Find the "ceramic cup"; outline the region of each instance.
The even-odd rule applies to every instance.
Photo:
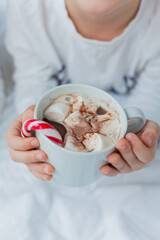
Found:
[[[100,168],[107,163],[107,157],[110,153],[114,151],[117,142],[113,145],[107,148],[97,152],[76,152],[68,150],[57,145],[50,141],[46,136],[41,133],[37,131],[35,136],[39,139],[40,145],[40,149],[44,151],[48,156],[48,162],[55,167],[55,171],[53,175],[52,181],[55,181],[60,184],[68,186],[81,186],[89,184],[96,180],[101,174],[100,172]],[[49,106],[53,99],[60,95],[73,93],[77,92],[82,93],[86,93],[88,96],[104,100],[109,102],[110,106],[114,108],[119,114],[121,129],[120,136],[118,140],[124,137],[127,132],[133,132],[135,133],[139,131],[145,126],[146,120],[143,114],[140,109],[132,107],[132,108],[123,109],[117,101],[110,95],[104,91],[87,85],[71,84],[67,84],[52,89],[44,94],[40,99],[36,105],[34,115],[34,119],[43,119],[43,113],[47,106]]]

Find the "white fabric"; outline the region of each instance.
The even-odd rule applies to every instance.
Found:
[[[1,71],[2,65],[1,60],[2,62],[1,58],[2,60],[1,48],[2,42],[1,44],[2,40],[1,42],[3,31],[3,26],[2,28],[3,24],[2,25],[3,21],[2,12],[2,7],[0,2],[0,21],[1,25],[0,30],[0,120],[1,118],[1,113],[3,108],[4,102],[4,96],[5,98],[4,89],[4,83],[2,78],[2,74]]]
[[[4,0],[0,1],[0,70],[3,80],[4,89],[3,90],[3,95],[9,95],[13,88],[12,74],[13,70],[13,63],[11,58],[7,52],[5,47],[4,40],[5,31],[6,23],[6,10],[7,0]],[[0,89],[0,93],[2,91],[1,87]]]
[[[0,73],[0,120],[1,118],[1,113],[3,108],[4,102],[4,96],[5,98],[4,93],[4,85],[1,75],[1,71]]]
[[[140,8],[136,17],[121,35],[110,42],[105,42],[87,39],[81,36],[76,30],[66,11],[64,0],[32,0],[28,1],[24,0],[10,0],[8,16],[8,31],[6,41],[10,53],[14,56],[16,69],[15,75],[16,89],[16,107],[19,113],[24,111],[29,105],[34,104],[42,93],[58,84],[62,84],[70,82],[76,83],[89,84],[103,89],[109,91],[114,87],[114,91],[121,93],[127,93],[127,95],[120,95],[112,94],[124,107],[129,106],[133,106],[140,107],[144,112],[147,118],[160,123],[159,105],[160,99],[160,35],[158,30],[160,25],[160,1],[156,0],[142,0]],[[58,81],[53,75],[58,74]]]
[[[15,117],[15,109],[13,105],[13,99],[11,96],[6,103],[6,109],[0,127],[1,138],[0,139],[0,235],[1,240],[73,240],[159,240],[160,232],[160,156],[160,148],[158,151],[155,160],[149,165],[142,170],[131,174],[122,175],[112,178],[102,176],[98,181],[88,186],[79,188],[74,188],[58,186],[53,182],[44,182],[32,176],[23,164],[17,164],[11,161],[5,141],[5,134],[7,126]]]

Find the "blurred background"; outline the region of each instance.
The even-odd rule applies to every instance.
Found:
[[[0,108],[2,111],[2,102],[3,104],[3,111],[4,109],[4,105],[6,102],[6,97],[12,92],[13,86],[12,76],[13,70],[13,64],[12,59],[7,52],[4,43],[5,32],[6,20],[6,12],[7,0],[0,0],[0,70],[1,74],[0,87]],[[5,95],[5,99],[4,101],[4,97]],[[4,84],[4,89],[3,87]],[[2,98],[3,96],[3,100]],[[0,114],[2,114],[1,112]]]

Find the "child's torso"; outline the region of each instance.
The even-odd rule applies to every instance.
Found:
[[[152,17],[155,13],[156,0],[151,3],[151,1],[142,1],[139,12],[134,20],[132,21],[123,34],[109,42],[104,42],[93,40],[83,38],[80,34],[78,34],[72,22],[68,16],[65,7],[64,0],[55,1],[47,0],[44,2],[41,0],[31,0],[26,6],[25,13],[26,21],[32,18],[32,24],[29,25],[29,29],[33,42],[36,42],[35,50],[43,60],[48,62],[49,65],[53,65],[53,74],[58,74],[58,84],[69,83],[75,83],[90,84],[106,90],[112,90],[119,93],[126,93],[134,86],[139,75],[146,65],[153,51],[152,47],[148,45],[150,41],[148,38],[148,30],[151,23]],[[36,14],[38,7],[40,10],[41,14]],[[144,13],[146,14],[144,18]]]

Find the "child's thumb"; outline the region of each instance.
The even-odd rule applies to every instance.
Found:
[[[22,124],[27,120],[35,118],[34,117],[34,113],[35,105],[33,105],[29,107],[23,112],[22,117]]]

